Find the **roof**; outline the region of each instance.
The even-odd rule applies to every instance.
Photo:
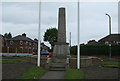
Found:
[[[120,41],[120,34],[110,34],[112,35],[107,35],[107,36],[99,40],[98,42],[109,41]]]
[[[1,34],[0,33],[0,38],[3,39],[5,37]]]
[[[28,37],[20,35],[16,36],[12,38],[6,39],[9,40],[18,40],[21,41],[19,40],[23,41],[25,40],[26,41],[32,41],[33,43],[33,40]]]

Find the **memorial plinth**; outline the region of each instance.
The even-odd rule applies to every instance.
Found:
[[[54,51],[53,49],[54,56],[64,56],[65,57],[70,54],[69,45],[70,44],[66,43],[66,17],[65,8],[61,7],[63,8],[59,8],[58,21],[58,38],[56,44],[55,42]]]

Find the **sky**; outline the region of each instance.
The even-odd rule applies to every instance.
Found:
[[[118,3],[116,2],[80,2],[80,8],[79,6],[80,16],[80,39],[80,43],[86,43],[90,40],[94,40],[98,41],[100,39],[104,37],[109,34],[108,27],[108,16],[105,15],[105,13],[107,13],[111,16],[112,20],[112,33],[116,34],[117,32],[118,34]],[[12,33],[13,37],[23,33],[26,33],[28,37],[33,38],[31,39],[38,38],[38,26],[39,10],[39,6],[38,2],[3,2],[1,3],[0,4],[0,9],[2,9],[2,13],[0,13],[1,16],[2,14],[2,20],[0,20],[0,23],[2,23],[2,34],[10,32]],[[58,9],[61,7],[65,7],[66,9],[66,28],[67,42],[69,42],[70,38],[70,34],[69,34],[71,31],[72,37],[71,35],[72,41],[72,45],[77,45],[77,34],[78,20],[77,22],[78,14],[78,9],[77,11],[78,6],[76,2],[42,2],[41,5],[41,36],[42,42],[44,42],[43,39],[44,32],[49,28],[54,28],[54,27],[58,28]],[[44,43],[50,46],[47,42]]]

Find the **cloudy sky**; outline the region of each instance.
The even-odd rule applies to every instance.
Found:
[[[80,5],[80,43],[87,43],[88,40],[96,40],[96,41],[105,36],[108,35],[108,16],[105,15],[105,13],[108,13],[112,18],[112,33],[118,33],[118,3],[116,2],[81,2]],[[24,33],[26,33],[28,37],[33,38],[31,39],[38,38],[38,16],[39,4],[36,2],[3,2],[0,7],[2,7],[2,22],[0,19],[0,23],[2,23],[2,34],[6,33],[7,32],[11,32],[13,35],[14,36]],[[69,42],[69,34],[71,31],[72,35],[72,45],[76,45],[77,43],[77,17],[78,19],[77,10],[77,3],[75,2],[42,2],[41,13],[41,32],[42,42],[43,40],[43,36],[46,29],[56,27],[57,29],[58,25],[58,11],[59,7],[65,7],[66,9],[66,19],[67,25],[66,23],[67,31],[67,42]],[[1,16],[1,12],[0,14]],[[48,44],[47,42],[46,44]]]

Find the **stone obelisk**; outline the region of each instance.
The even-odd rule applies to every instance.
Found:
[[[66,17],[65,8],[61,7],[60,9],[59,7],[58,20],[58,38],[56,43],[55,44],[53,52],[54,56],[66,56],[70,54],[69,46],[67,42],[66,44]]]
[[[61,7],[63,8],[59,8],[59,12],[58,17],[59,15],[58,20],[58,38],[56,43],[55,44],[53,51],[53,55],[51,60],[50,63],[49,63],[47,68],[50,70],[66,70],[67,69],[69,64],[68,63],[67,59],[70,53],[69,46],[67,42],[66,44],[66,19],[65,12],[65,8]]]

